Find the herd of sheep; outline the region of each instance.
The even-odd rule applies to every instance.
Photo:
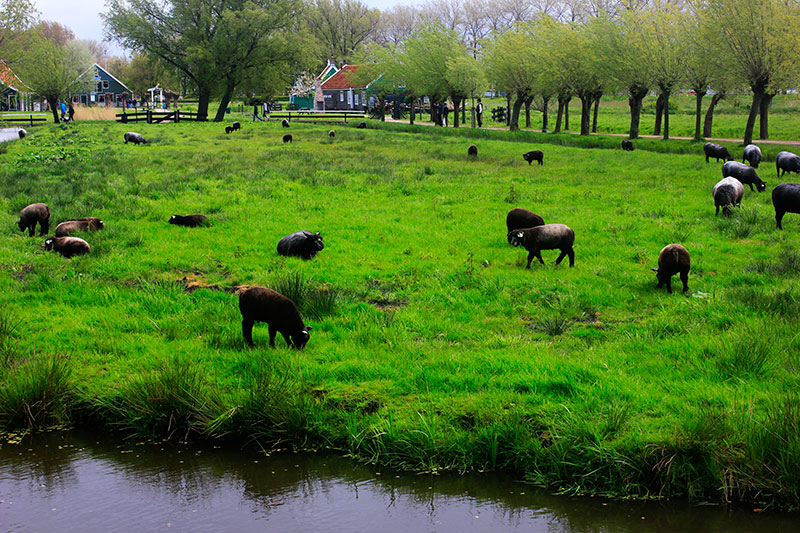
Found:
[[[281,333],[289,346],[299,349],[305,346],[310,337],[311,326],[305,325],[295,303],[285,296],[265,287],[253,286],[239,294],[239,307],[242,317],[242,331],[245,342],[252,346],[252,329],[255,322],[266,322],[269,329],[269,343],[272,347],[277,333]],[[574,231],[566,225],[557,223],[545,224],[542,217],[526,209],[516,208],[508,212],[506,218],[506,232],[508,243],[516,247],[523,246],[528,252],[526,270],[535,257],[543,264],[541,250],[560,250],[556,265],[568,256],[570,268],[574,266]],[[724,214],[730,214],[731,207],[740,205],[744,192],[744,184],[760,192],[766,191],[766,183],[759,178],[756,171],[762,159],[761,149],[751,144],[744,148],[742,163],[735,162],[726,147],[713,143],[706,143],[703,148],[707,163],[712,158],[725,160],[722,169],[723,178],[712,189],[717,216],[721,208]],[[90,253],[91,247],[84,239],[72,236],[74,232],[93,232],[104,228],[104,222],[95,216],[63,221],[55,229],[55,236],[45,240],[45,250],[58,252],[66,258]],[[688,277],[691,262],[689,252],[681,244],[668,244],[660,251],[655,270],[658,281],[657,288],[666,285],[668,293],[672,293],[671,278],[679,273],[684,292],[688,292]],[[277,254],[311,260],[325,248],[321,234],[303,230],[284,236],[277,244]],[[772,198],[778,230],[782,228],[782,219],[785,213],[800,213],[800,184],[782,183],[773,189]],[[27,230],[32,238],[38,223],[41,237],[49,233],[50,209],[45,203],[34,203],[22,209],[17,224],[21,232]],[[776,159],[776,167],[779,178],[787,172],[800,172],[800,156],[785,151],[779,153]],[[168,220],[169,224],[190,227],[199,227],[211,225],[206,216],[201,214],[174,215]],[[530,164],[534,161],[543,166],[543,151],[534,150],[523,154],[523,159]],[[124,134],[124,143],[147,144],[140,133],[128,132]],[[224,128],[226,133],[241,130],[241,123],[236,122]],[[622,149],[630,152],[634,149],[632,140],[626,139],[622,141]],[[471,145],[468,149],[468,156],[477,157],[477,146]],[[283,137],[283,143],[292,143],[292,136],[288,134]],[[283,127],[289,127],[289,121],[282,120]],[[366,123],[362,122],[356,128],[366,128]],[[336,133],[331,129],[329,136],[334,139]]]

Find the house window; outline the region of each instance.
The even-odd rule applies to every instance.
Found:
[[[104,103],[104,95],[100,94],[98,96],[97,94],[97,99],[98,103]]]
[[[103,80],[102,83],[102,88],[104,89],[108,89],[109,87],[109,81],[107,80]]]
[[[344,91],[340,91],[339,96],[340,94],[340,102],[344,102]]]
[[[73,96],[72,101],[74,103],[79,103],[79,97],[77,96]]]

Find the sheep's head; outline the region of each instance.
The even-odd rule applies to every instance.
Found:
[[[309,331],[313,329],[311,326],[307,326],[298,333],[291,335],[292,345],[297,349],[302,349],[307,343],[310,339],[310,335]]]
[[[177,215],[172,215],[169,220],[168,222],[171,224],[176,224],[177,222]]]
[[[45,251],[50,251],[51,249],[52,251],[54,239],[50,238],[46,240],[45,243],[44,247]]]
[[[766,189],[766,182],[762,182],[756,184],[756,188],[758,192],[764,192]]]
[[[318,251],[324,250],[324,245],[323,240],[320,233],[318,231],[316,234],[308,237],[307,242],[309,242],[312,248]]]
[[[520,245],[524,244],[524,232],[517,230],[512,230],[509,234],[511,238],[511,244],[516,247],[520,246]]]

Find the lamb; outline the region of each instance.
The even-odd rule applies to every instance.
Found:
[[[478,153],[478,151],[477,146],[473,144],[468,147],[468,156],[473,157],[477,157]]]
[[[286,119],[282,119],[281,123],[282,127],[287,128],[291,127],[290,126],[289,121]]]
[[[62,237],[54,237],[46,240],[44,249],[47,251],[53,250],[59,252],[64,258],[70,258],[76,255],[84,255],[90,253],[91,249],[88,243],[84,240],[80,238],[68,236],[64,236]]]
[[[722,206],[723,214],[727,215],[731,214],[730,205],[740,205],[744,191],[744,187],[740,181],[733,177],[725,177],[712,188],[712,195],[714,199],[716,209],[715,216],[718,216],[720,208]]]
[[[554,264],[558,265],[565,256],[569,256],[570,267],[574,267],[574,256],[573,245],[575,236],[574,231],[564,224],[547,224],[525,229],[519,229],[512,232],[512,246],[524,246],[529,253],[528,255],[526,269],[530,269],[531,262],[534,257],[538,258],[540,263],[544,264],[541,254],[541,250],[559,249],[561,253]]]
[[[36,223],[40,225],[40,236],[44,236],[49,230],[49,225],[50,211],[48,206],[43,203],[35,203],[27,206],[21,210],[17,224],[21,231],[28,229],[30,238],[34,236]]]
[[[708,163],[710,157],[714,157],[718,163],[721,158],[727,161],[732,161],[733,157],[729,153],[727,148],[718,144],[707,142],[703,148],[704,152],[706,161]]]
[[[672,295],[671,283],[671,279],[674,274],[680,273],[680,278],[683,284],[683,292],[688,292],[688,276],[690,269],[690,255],[686,248],[679,244],[669,244],[660,251],[658,259],[658,268],[651,269],[656,273],[658,281],[656,288],[660,288],[666,283],[668,293]]]
[[[788,151],[781,151],[776,157],[776,169],[779,178],[787,172],[793,172],[800,173],[800,156]]]
[[[529,163],[529,167],[533,161],[537,161],[539,165],[543,165],[543,152],[539,150],[534,150],[523,154],[523,159]]]
[[[280,332],[289,347],[301,349],[306,345],[310,337],[311,326],[305,326],[295,303],[287,297],[273,290],[258,286],[248,288],[239,295],[239,307],[242,317],[242,329],[244,340],[249,346],[253,346],[252,331],[255,322],[264,322],[268,324],[270,340],[269,345],[274,348],[276,333]]]
[[[241,125],[239,121],[234,121],[232,124],[231,129],[232,127],[232,131],[237,131],[241,129]]]
[[[190,215],[172,215],[168,221],[170,224],[188,227],[209,226],[210,223],[205,215],[201,214],[192,214]]]
[[[334,130],[330,130],[328,134],[330,138],[334,138],[335,136],[335,132]]]
[[[27,136],[27,132],[24,128],[20,128],[18,131],[19,140],[20,139],[22,139],[26,137]]]
[[[367,128],[367,124],[365,121],[361,121],[357,126],[358,129],[365,129]]]
[[[759,165],[762,159],[762,153],[759,147],[753,144],[750,144],[744,147],[743,156],[742,164],[746,159],[753,168],[758,168]]]
[[[324,245],[323,240],[319,232],[315,234],[305,230],[301,230],[281,238],[277,246],[277,254],[284,256],[292,256],[299,257],[305,260],[310,260],[320,251],[324,249]]]
[[[292,143],[293,139],[292,135],[291,134],[287,134],[283,136],[283,142],[286,143]]]
[[[634,150],[634,146],[631,139],[623,139],[621,142],[622,149],[626,151],[632,151]]]
[[[126,132],[124,135],[124,140],[126,145],[129,141],[130,142],[137,145],[142,144],[147,144],[147,142],[141,134],[133,132]]]
[[[76,231],[97,231],[104,228],[104,224],[102,220],[96,217],[81,217],[83,218],[65,221],[58,224],[55,229],[55,236],[60,237],[67,236]]]
[[[775,187],[772,192],[772,201],[775,211],[775,217],[777,224],[777,228],[782,230],[782,219],[785,213],[796,213],[800,214],[800,184],[790,183],[782,183]]]
[[[508,244],[512,243],[512,234],[513,230],[528,228],[544,225],[542,217],[526,209],[520,208],[514,208],[508,212],[506,219]]]
[[[233,130],[232,126],[226,126],[225,128],[225,132],[226,134],[230,134]]]
[[[742,184],[750,186],[751,191],[753,191],[753,184],[756,183],[756,190],[759,192],[763,192],[766,188],[766,183],[759,178],[756,172],[755,168],[736,161],[730,161],[723,164],[722,171],[723,177],[733,177],[739,180]]]

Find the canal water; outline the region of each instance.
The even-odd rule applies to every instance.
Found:
[[[0,531],[55,532],[235,531],[316,532],[466,532],[479,531],[574,532],[800,532],[800,514],[769,512],[754,509],[653,502],[616,502],[598,498],[556,496],[508,477],[494,474],[460,476],[452,474],[417,475],[368,466],[331,454],[297,454],[283,451],[267,456],[259,451],[130,441],[112,445],[77,432],[52,432],[18,440],[12,437],[0,440]]]
[[[20,128],[16,127],[12,127],[10,128],[0,128],[0,143],[5,142],[11,141],[19,139],[19,133]]]

